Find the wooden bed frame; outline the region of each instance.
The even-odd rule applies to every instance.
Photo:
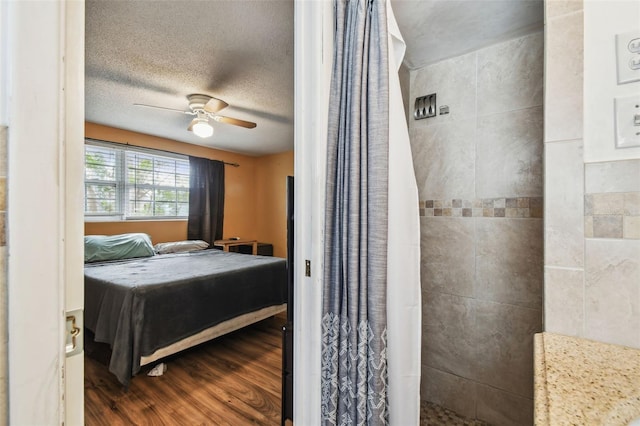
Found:
[[[141,366],[150,364],[162,358],[172,355],[220,336],[224,335],[282,312],[286,311],[288,305],[286,304],[267,307],[256,311],[250,312],[228,320],[167,346],[159,349],[149,356],[142,356],[140,362]]]

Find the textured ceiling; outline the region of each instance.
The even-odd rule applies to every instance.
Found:
[[[147,0],[107,1],[90,1],[86,2],[85,112],[87,121],[231,151],[256,155],[286,151],[293,148],[293,1],[151,1]],[[188,110],[187,94],[200,93],[220,98],[230,104],[219,114],[258,123],[254,130],[214,122],[215,133],[212,138],[203,139],[186,130],[192,116],[138,107],[133,103],[140,103]]]
[[[293,0],[230,1],[158,0],[87,0],[86,5],[86,57],[85,107],[87,121],[191,143],[253,155],[282,152],[293,148]],[[395,15],[407,45],[405,64],[414,69],[503,40],[540,29],[543,24],[543,0],[392,0]],[[173,112],[137,107],[132,104],[140,103],[187,110],[187,94],[200,93],[220,98],[231,105],[220,114],[258,123],[254,130],[214,122],[214,136],[203,140],[185,129],[193,117]]]
[[[485,46],[532,32],[543,28],[543,0],[391,0],[394,12],[407,47],[404,63],[410,69],[417,69],[450,57],[458,56]]]

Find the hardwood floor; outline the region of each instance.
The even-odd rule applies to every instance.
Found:
[[[224,336],[172,357],[167,360],[168,369],[161,377],[150,377],[145,374],[151,368],[145,368],[132,380],[129,390],[125,391],[106,366],[105,352],[94,344],[88,345],[85,360],[85,425],[280,425],[281,373],[281,326],[286,321],[281,317],[274,317]]]

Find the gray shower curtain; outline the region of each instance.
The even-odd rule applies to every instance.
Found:
[[[381,425],[388,424],[386,334],[387,248],[389,113],[388,45],[386,1],[366,0],[335,0],[335,40],[328,129],[327,175],[322,334],[322,421],[324,425]]]

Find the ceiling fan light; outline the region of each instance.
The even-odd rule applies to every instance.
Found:
[[[193,133],[202,138],[205,138],[210,137],[213,135],[214,131],[213,127],[206,121],[202,120],[204,121],[200,121],[193,125]]]

